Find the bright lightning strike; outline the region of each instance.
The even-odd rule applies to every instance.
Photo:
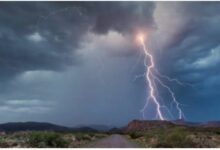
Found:
[[[160,77],[164,78],[171,82],[174,81],[181,85],[183,85],[183,83],[176,79],[172,79],[167,76],[163,75],[160,74],[155,67],[154,60],[153,56],[150,53],[145,44],[145,35],[143,34],[139,34],[138,36],[138,40],[140,43],[144,52],[145,58],[145,63],[144,63],[146,67],[146,71],[144,75],[146,79],[146,81],[149,87],[149,95],[143,108],[141,111],[143,116],[143,119],[145,119],[145,110],[147,109],[150,99],[156,106],[156,116],[157,116],[159,120],[164,120],[166,119],[164,113],[163,115],[162,109],[164,108],[170,113],[169,109],[165,106],[160,104],[160,102],[157,97],[157,94],[155,93],[158,93],[156,86],[155,81],[157,81],[162,87],[166,88],[171,95],[172,99],[172,103],[174,103],[178,112],[178,119],[182,119],[184,115],[180,107],[180,103],[177,100],[174,93],[169,86],[168,86],[159,79],[159,78]],[[159,77],[155,75],[154,74],[155,70]],[[146,60],[149,60],[147,64],[146,62],[147,62]]]
[[[165,119],[162,113],[160,104],[155,95],[155,90],[153,86],[153,83],[151,78],[152,72],[153,67],[154,69],[154,62],[153,57],[148,51],[148,50],[145,45],[144,40],[144,34],[143,36],[142,34],[138,36],[138,38],[140,41],[144,51],[144,53],[146,57],[145,56],[146,60],[148,57],[150,61],[150,64],[148,65],[145,64],[146,68],[147,67],[146,71],[146,75],[145,76],[147,80],[150,90],[150,94],[148,98],[147,97],[147,102],[148,104],[148,100],[152,99],[155,104],[156,104],[157,114],[160,120],[165,120]],[[145,109],[146,109],[147,105],[146,104],[144,109],[143,110],[143,114]]]

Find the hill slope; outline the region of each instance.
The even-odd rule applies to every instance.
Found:
[[[74,132],[72,131],[79,132],[94,132],[98,131],[89,127],[87,127],[71,128],[62,126],[49,123],[39,122],[10,122],[12,123],[8,123],[0,124],[0,131],[9,132],[26,131],[69,131]]]

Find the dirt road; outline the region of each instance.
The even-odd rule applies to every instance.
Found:
[[[130,142],[124,137],[120,135],[114,134],[116,135],[112,135],[108,137],[101,139],[100,140],[93,143],[91,143],[85,146],[85,147],[90,148],[132,148],[136,147],[135,145]]]

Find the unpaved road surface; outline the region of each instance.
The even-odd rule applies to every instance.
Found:
[[[124,137],[120,135],[114,134],[116,135],[112,135],[108,137],[101,139],[100,140],[93,143],[91,143],[85,146],[85,147],[92,148],[135,148],[136,146],[130,142]]]

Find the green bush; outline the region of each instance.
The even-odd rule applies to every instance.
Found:
[[[87,134],[91,137],[94,137],[95,135],[95,133],[91,132]]]
[[[0,137],[0,146],[1,148],[5,148],[9,147],[9,146],[5,139],[4,139]]]
[[[144,137],[147,142],[153,137],[155,136],[150,133],[147,134],[145,134]]]
[[[68,146],[68,142],[63,139],[60,134],[52,132],[35,132],[31,133],[29,140],[29,143],[31,147],[45,148],[46,147],[54,147],[63,148]]]
[[[219,130],[214,132],[217,134],[220,135],[220,131]]]
[[[165,135],[159,138],[159,142],[158,143],[155,147],[172,148],[185,148],[194,147],[195,145],[192,141],[187,135],[186,131],[179,129],[173,131],[167,135]]]
[[[75,135],[77,140],[80,141],[87,140],[91,140],[91,139],[90,135],[83,133],[78,133],[76,134]]]
[[[136,139],[143,136],[144,135],[138,132],[132,132],[131,134],[130,132],[130,136],[132,139]]]

